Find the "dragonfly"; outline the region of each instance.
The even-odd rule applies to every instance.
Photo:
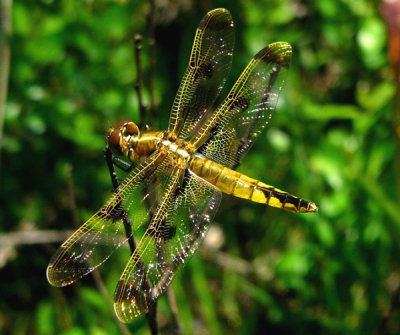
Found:
[[[272,43],[257,53],[244,70],[224,100],[215,108],[214,103],[222,89],[231,66],[234,41],[234,26],[230,11],[220,8],[209,11],[201,21],[196,31],[188,65],[173,103],[167,131],[141,130],[134,122],[126,120],[109,129],[106,136],[107,146],[115,159],[125,159],[130,165],[129,172],[103,206],[62,244],[51,260],[47,269],[47,277],[50,284],[59,287],[71,284],[92,271],[102,264],[136,232],[144,231],[122,274],[115,291],[114,302],[115,313],[122,322],[130,322],[148,311],[151,306],[169,286],[179,268],[196,250],[203,239],[219,205],[223,193],[297,213],[310,213],[319,211],[316,204],[235,171],[244,156],[269,122],[285,80],[292,54],[291,46],[285,42]],[[132,234],[127,235],[123,224],[126,219],[130,220]]]

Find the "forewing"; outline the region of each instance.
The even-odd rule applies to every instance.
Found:
[[[133,213],[128,217],[132,222],[132,231],[137,230],[146,219],[146,213],[143,201],[149,195],[143,193],[147,181],[162,173],[163,165],[161,164],[164,157],[159,154],[149,158],[131,172],[102,208],[87,221],[64,242],[52,258],[47,269],[47,277],[49,282],[55,286],[63,286],[68,285],[91,272],[109,258],[113,252],[126,242],[130,236],[127,236],[124,227],[123,221],[126,211]],[[134,209],[130,208],[134,205]]]
[[[157,212],[153,217],[148,229],[131,258],[116,289],[114,306],[117,315],[121,321],[128,322],[142,314],[147,312],[149,307],[167,288],[173,279],[180,264],[193,254],[205,235],[209,224],[212,220],[217,209],[221,198],[221,193],[212,186],[187,170],[181,186],[173,180],[170,185],[177,185],[172,189],[166,191],[164,199]]]
[[[291,58],[291,46],[285,42],[278,42],[269,45],[256,54],[241,75],[226,98],[214,114],[201,129],[193,142],[200,152],[208,158],[232,168],[236,168],[240,163],[241,159],[268,123],[277,104],[279,95],[282,89]]]
[[[168,130],[177,133],[181,139],[187,139],[206,119],[205,115],[210,109],[221,90],[231,67],[234,38],[233,22],[229,11],[225,9],[216,9],[207,13],[201,21],[197,29],[190,57],[189,63],[179,88],[172,107]]]

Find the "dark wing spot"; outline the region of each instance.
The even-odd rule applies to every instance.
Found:
[[[255,60],[261,60],[268,64],[275,63],[284,67],[288,67],[291,59],[292,51],[290,44],[283,42],[276,42],[278,43],[273,43],[264,48],[257,53],[254,57]]]
[[[162,239],[167,240],[171,239],[175,236],[176,232],[176,227],[167,225],[166,224],[161,226],[160,225],[158,232],[158,236]]]
[[[210,131],[210,136],[213,137],[217,135],[219,128],[219,124],[216,124]]]
[[[248,109],[250,105],[250,100],[244,97],[245,96],[239,96],[232,104],[230,109],[239,108],[244,111]]]
[[[109,214],[109,218],[113,219],[114,221],[122,219],[126,217],[126,213],[122,205],[122,203],[118,203],[112,210]]]
[[[194,76],[194,80],[196,80],[199,78],[201,78],[210,79],[213,73],[213,65],[210,63],[201,63]]]
[[[99,217],[103,217],[106,219],[111,220],[114,222],[121,220],[127,217],[127,215],[125,211],[121,202],[110,208],[110,206],[108,207],[103,208],[98,214]]]
[[[200,65],[198,72],[198,76],[201,77],[207,78],[211,78],[211,77],[213,73],[213,65],[210,63],[204,63]]]
[[[174,200],[180,196],[183,192],[184,188],[182,187],[177,187],[175,190],[175,191],[172,198]]]
[[[190,177],[189,171],[186,167],[184,174],[183,180],[181,186],[176,188],[175,193],[174,191],[173,198],[171,199],[176,200],[182,193],[183,195],[184,190],[185,190]]]
[[[149,236],[155,237],[157,239],[167,240],[171,239],[175,236],[176,232],[176,227],[166,224],[166,220],[164,220],[158,227],[156,230],[154,227],[150,227],[147,231],[146,234]]]

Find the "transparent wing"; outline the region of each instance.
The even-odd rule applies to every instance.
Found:
[[[134,203],[136,209],[130,211],[132,215],[128,217],[132,222],[132,231],[137,230],[149,214],[143,202],[148,195],[144,195],[144,187],[151,178],[161,173],[163,168],[162,162],[163,156],[159,154],[149,158],[131,172],[116,191],[100,210],[88,220],[78,229],[62,244],[49,263],[47,270],[47,277],[49,282],[55,286],[63,286],[68,285],[91,272],[109,258],[113,252],[126,242],[130,236],[126,236],[123,221],[126,214]]]
[[[216,9],[207,13],[201,21],[197,29],[190,57],[190,61],[179,88],[172,107],[168,130],[177,133],[181,139],[187,139],[206,119],[205,115],[214,103],[222,88],[231,67],[234,38],[233,22],[229,11],[225,9]]]
[[[236,168],[240,163],[241,158],[249,149],[257,137],[263,130],[268,123],[277,104],[279,95],[282,89],[291,58],[291,46],[285,42],[278,42],[269,45],[256,54],[244,70],[226,98],[214,114],[206,123],[198,133],[192,143],[197,147],[199,152],[208,158],[232,168]]]
[[[121,321],[128,322],[140,315],[147,312],[149,307],[167,288],[173,279],[180,264],[193,254],[205,235],[209,224],[212,220],[217,209],[221,198],[221,193],[212,186],[187,170],[180,187],[177,177],[173,177],[174,181],[169,182],[171,187],[165,193],[163,202],[159,206],[150,223],[148,230],[142,238],[135,252],[132,256],[118,284],[115,295],[115,312]]]

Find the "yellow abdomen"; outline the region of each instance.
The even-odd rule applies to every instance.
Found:
[[[289,211],[302,213],[311,212],[316,212],[318,209],[316,204],[297,197],[254,179],[203,157],[199,156],[195,156],[190,160],[189,168],[200,177],[211,183],[224,193],[231,194],[237,197],[251,200],[255,202],[266,204],[270,206],[284,209]]]

